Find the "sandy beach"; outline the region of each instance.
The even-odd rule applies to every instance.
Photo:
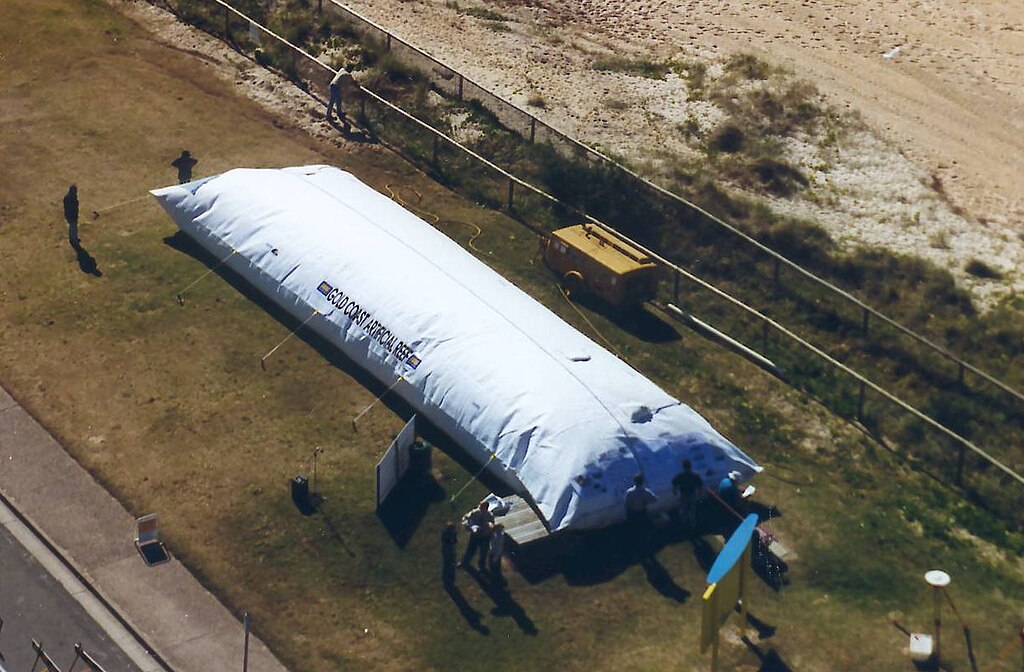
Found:
[[[786,141],[787,159],[799,165],[815,187],[809,193],[772,201],[776,209],[820,223],[843,245],[881,245],[900,253],[923,256],[948,269],[985,304],[1013,290],[1024,289],[1024,93],[1024,4],[1007,0],[964,3],[947,0],[881,4],[847,0],[767,0],[760,2],[531,0],[478,3],[433,1],[352,0],[348,6],[564,131],[619,154],[657,174],[656,154],[673,153],[692,157],[694,149],[678,131],[680,122],[693,118],[709,131],[722,115],[707,101],[687,101],[686,81],[673,72],[661,79],[594,69],[595,60],[611,56],[650,60],[700,60],[713,77],[728,56],[747,51],[814,84],[833,108],[854,113],[864,122],[833,156],[823,157],[809,138]],[[964,272],[964,263],[978,258],[1004,275],[1001,280],[979,279]],[[481,10],[495,12],[501,19],[488,21]]]

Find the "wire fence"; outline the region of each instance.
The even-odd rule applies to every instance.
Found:
[[[958,380],[964,383],[966,374],[970,373],[1018,402],[1024,402],[1024,394],[991,374],[967,362],[945,348],[865,303],[856,297],[775,251],[759,241],[686,198],[652,182],[594,148],[553,128],[529,112],[493,93],[447,65],[336,0],[321,0],[322,6],[347,22],[362,37],[373,41],[387,50],[396,58],[422,72],[437,90],[461,101],[476,101],[493,114],[502,124],[530,142],[546,143],[557,147],[559,151],[593,160],[630,178],[643,188],[648,198],[665,199],[696,213],[703,222],[721,228],[768,260],[773,279],[777,281],[783,269],[796,274],[795,279],[812,283],[857,312],[865,334],[870,332],[869,325],[876,321],[894,330],[898,335],[912,340],[953,366]]]
[[[715,326],[748,343],[760,343],[764,352],[789,372],[800,372],[798,387],[816,396],[845,418],[859,421],[871,433],[919,469],[958,487],[1015,526],[1024,507],[1024,477],[1014,468],[791,331],[787,327],[627,236],[628,240],[652,256],[666,271],[670,282],[662,284],[662,298],[695,313],[715,316]],[[453,188],[491,206],[510,211],[539,234],[581,218],[618,235],[622,234],[593,216],[522,179],[361,85],[350,83],[343,93],[348,111],[355,114],[359,124]],[[324,97],[335,71],[304,50],[220,0],[179,0],[172,8],[182,17],[301,82],[302,88]],[[403,49],[433,60],[332,0],[322,3],[342,12],[371,34],[392,50]],[[466,99],[467,93],[489,97],[501,105],[509,106],[440,63],[436,76]],[[787,262],[774,255],[774,280]],[[529,122],[532,138],[543,126],[535,120]],[[864,321],[876,313],[859,303],[866,311]],[[555,139],[565,137],[544,127]],[[181,11],[185,2],[193,16]]]

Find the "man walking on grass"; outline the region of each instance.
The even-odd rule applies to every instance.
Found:
[[[179,185],[192,181],[192,169],[199,162],[190,153],[188,150],[184,150],[178,158],[171,163],[173,167],[177,168]]]
[[[327,105],[326,116],[329,123],[333,123],[333,117],[332,110],[337,113],[339,120],[343,123],[345,134],[349,131],[350,127],[342,107],[342,97],[341,93],[342,83],[347,80],[354,81],[346,68],[340,68],[331,81],[329,87],[329,100]]]

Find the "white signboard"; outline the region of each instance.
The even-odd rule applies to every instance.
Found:
[[[393,490],[409,466],[410,456],[410,449],[416,437],[415,426],[416,417],[414,414],[389,447],[376,467],[376,504],[378,511],[387,497]]]

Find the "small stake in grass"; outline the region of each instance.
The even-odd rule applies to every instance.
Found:
[[[313,450],[312,458],[313,468],[312,470],[313,478],[312,484],[313,488],[313,495],[316,496],[317,494],[317,460],[318,456],[322,451],[322,447],[318,445]]]
[[[102,214],[118,208],[126,206],[140,201],[147,198],[150,195],[147,194],[137,197],[92,211],[92,216],[94,220]]]
[[[265,371],[266,370],[265,361],[280,347],[293,336],[314,317],[320,314],[319,311],[314,309],[310,316],[305,319],[300,325],[293,330],[283,339],[262,357],[260,361],[261,368]]]
[[[179,306],[184,306],[183,295],[202,280],[212,273],[225,263],[237,253],[237,250],[233,249],[231,253],[217,264],[209,269],[184,289],[176,295],[176,300]]]
[[[382,399],[390,391],[400,382],[404,379],[403,376],[399,376],[399,378],[386,389],[382,394],[377,397],[359,413],[352,419],[353,430],[358,432],[357,421]]]

